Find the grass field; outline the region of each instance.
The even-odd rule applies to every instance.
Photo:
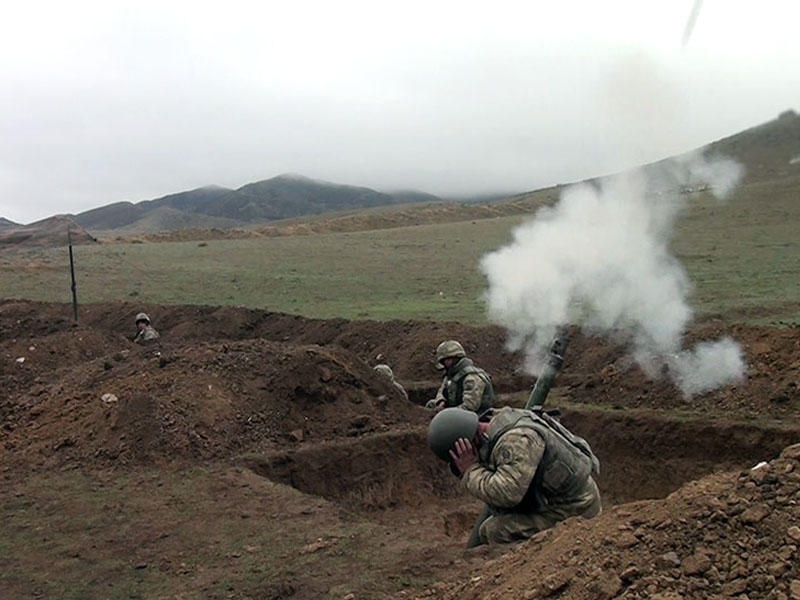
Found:
[[[526,217],[510,216],[365,231],[245,239],[144,243],[111,242],[74,248],[79,303],[121,300],[169,304],[238,305],[323,318],[424,319],[484,323],[486,319],[482,296],[487,283],[478,266],[481,256],[509,242],[512,229]],[[800,279],[800,244],[797,233],[800,214],[796,180],[744,186],[727,204],[718,202],[706,194],[695,194],[690,208],[678,224],[672,244],[694,287],[690,303],[698,315],[724,314],[736,321],[795,325],[800,323]],[[0,252],[0,297],[69,302],[71,298],[67,248]]]
[[[676,254],[686,268],[694,288],[692,304],[699,314],[724,314],[728,320],[763,324],[800,325],[800,240],[797,233],[800,220],[800,196],[797,192],[796,181],[787,181],[782,184],[762,185],[752,184],[740,190],[729,203],[719,203],[709,197],[694,205],[679,225],[674,245]]]
[[[79,302],[134,300],[168,304],[240,305],[318,317],[372,318],[377,319],[408,318],[482,320],[481,294],[485,284],[476,266],[481,254],[505,242],[516,219],[488,219],[450,225],[430,225],[375,231],[248,239],[158,243],[116,243],[74,247]],[[0,262],[0,279],[5,296],[52,301],[71,300],[67,249],[32,249]]]

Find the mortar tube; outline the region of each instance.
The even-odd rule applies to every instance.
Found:
[[[526,410],[540,411],[544,405],[546,399],[556,375],[563,365],[563,355],[569,343],[569,339],[566,333],[562,331],[557,333],[551,345],[550,351],[547,363],[541,374],[538,376],[533,388],[525,405]]]

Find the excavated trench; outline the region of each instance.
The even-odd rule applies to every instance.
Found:
[[[633,411],[585,411],[569,410],[562,413],[562,423],[589,440],[601,461],[601,473],[598,482],[606,506],[664,497],[685,483],[715,472],[745,469],[776,457],[783,448],[800,440],[800,427],[742,422],[718,422],[697,419],[668,417]],[[260,475],[310,494],[322,496],[348,507],[369,511],[403,505],[414,506],[455,497],[460,494],[447,467],[433,456],[427,448],[424,428],[414,428],[341,441],[276,454],[242,456],[242,463]]]
[[[81,328],[69,323],[69,306],[10,302],[0,305],[0,328],[6,359],[3,373],[5,445],[19,465],[74,462],[130,464],[167,457],[185,460],[229,459],[232,453],[290,443],[288,450],[241,456],[241,463],[262,476],[378,520],[391,515],[400,519],[423,513],[425,526],[446,512],[456,534],[470,526],[479,504],[462,494],[448,468],[426,448],[425,413],[396,410],[371,365],[379,359],[393,363],[414,404],[421,405],[436,392],[429,354],[444,337],[484,341],[475,347],[476,361],[495,376],[497,394],[524,396],[532,383],[514,370],[518,360],[504,351],[505,333],[497,328],[469,328],[453,324],[322,321],[235,308],[102,305],[84,309]],[[678,411],[690,410],[677,394],[619,366],[615,349],[589,339],[575,339],[575,360],[563,377],[565,393],[551,399],[589,408],[563,410],[562,423],[589,441],[602,462],[598,483],[606,506],[665,497],[685,483],[715,472],[745,469],[776,457],[784,447],[800,441],[800,426],[793,423],[800,410],[796,372],[800,343],[796,329],[737,329],[735,338],[745,340],[751,369],[747,382],[704,404],[692,404],[693,415],[683,417]],[[157,313],[165,324],[158,347],[134,347],[120,336],[130,315],[143,308]],[[724,416],[728,406],[733,414],[764,415],[777,421],[735,421]],[[120,402],[107,406],[101,398],[110,391]],[[590,395],[593,404],[581,404],[581,394]]]

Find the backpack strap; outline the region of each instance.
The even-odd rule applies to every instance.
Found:
[[[561,438],[588,458],[591,463],[591,470],[594,475],[599,475],[600,469],[599,460],[593,452],[586,440],[572,433],[551,415],[552,411],[541,411],[519,410],[514,418],[509,420],[498,431],[493,432],[485,451],[485,458],[490,457],[496,443],[508,431],[518,426],[528,427],[537,430],[536,426],[545,427],[553,433]],[[526,423],[526,416],[530,417],[531,423]]]

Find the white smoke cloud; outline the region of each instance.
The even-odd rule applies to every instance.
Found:
[[[669,363],[670,372],[674,374],[674,379],[685,395],[690,396],[708,391],[723,383],[738,379],[743,371],[744,358],[741,348],[733,339],[727,337],[715,342],[704,342],[699,344],[692,350],[686,350],[672,357]]]
[[[745,370],[741,351],[732,340],[700,345],[693,351],[681,349],[681,338],[693,315],[686,299],[692,287],[680,262],[670,252],[668,244],[675,220],[690,199],[689,191],[709,189],[718,199],[732,192],[742,175],[742,167],[729,159],[708,160],[699,154],[690,154],[634,172],[568,188],[555,206],[540,209],[532,220],[515,229],[512,243],[483,257],[480,265],[490,284],[485,294],[490,320],[508,328],[510,349],[525,349],[527,371],[538,374],[557,328],[575,324],[588,333],[603,335],[629,344],[631,355],[653,378],[666,371],[686,395],[700,393],[741,378]]]

